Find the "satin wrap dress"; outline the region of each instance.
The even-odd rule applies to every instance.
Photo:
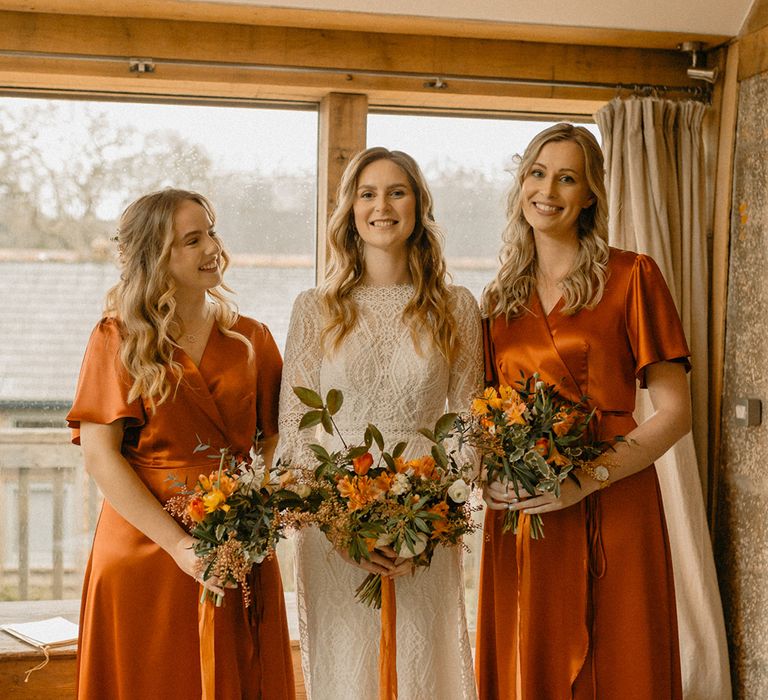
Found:
[[[482,558],[476,656],[479,695],[484,700],[618,700],[676,700],[682,698],[673,575],[662,501],[654,466],[598,491],[570,508],[543,514],[544,540],[502,533],[504,511],[487,511]],[[680,361],[689,369],[687,344],[672,297],[655,262],[646,256],[611,248],[607,285],[598,307],[568,316],[561,313],[562,298],[547,317],[535,294],[529,312],[507,322],[500,316],[487,326],[486,361],[499,383],[514,386],[522,371],[527,377],[538,371],[543,381],[558,385],[561,394],[574,401],[585,395],[597,410],[601,440],[628,434],[636,425],[632,417],[637,381],[644,388],[646,367],[658,361]]]
[[[120,332],[116,321],[104,320],[93,331],[84,358],[74,403],[67,417],[78,445],[80,421],[105,424],[125,418],[122,453],[157,500],[164,502],[177,491],[169,477],[193,484],[200,473],[208,473],[219,464],[202,453],[193,454],[198,438],[215,448],[228,447],[234,453],[247,456],[258,428],[265,438],[277,433],[277,413],[282,360],[267,326],[240,316],[233,329],[252,341],[255,356],[249,360],[246,345],[213,328],[198,368],[182,350],[176,355],[183,368],[183,377],[174,396],[158,407],[154,415],[142,400],[127,401],[129,382],[119,359]],[[96,529],[92,550],[85,574],[81,608],[77,681],[78,697],[96,700],[146,700],[150,698],[189,700],[202,697],[198,633],[198,583],[180,570],[168,554],[120,516],[105,499]],[[227,589],[224,606],[214,611],[216,700],[254,699],[285,700],[295,695],[284,599],[278,564],[274,558],[254,567],[251,576],[254,604],[244,609],[240,589]]]

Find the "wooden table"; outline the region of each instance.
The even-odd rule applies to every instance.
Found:
[[[0,630],[0,697],[5,699],[54,700],[68,700],[75,697],[75,670],[76,644],[59,647],[50,650],[50,661],[45,667],[30,674],[28,682],[24,682],[26,671],[44,660],[43,652]],[[0,624],[35,621],[60,616],[77,623],[79,614],[79,600],[0,602]]]
[[[4,700],[71,700],[75,698],[75,673],[76,645],[61,646],[50,651],[50,661],[45,667],[31,674],[28,683],[24,682],[25,672],[45,659],[42,651],[0,630],[0,697]],[[0,624],[35,621],[58,616],[78,623],[80,600],[54,600],[44,601],[0,602]],[[296,700],[306,700],[303,682],[298,642],[292,641],[291,646],[296,684]]]

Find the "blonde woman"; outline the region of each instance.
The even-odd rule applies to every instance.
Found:
[[[480,698],[528,700],[649,700],[679,700],[681,687],[673,576],[662,502],[653,462],[690,429],[690,403],[686,374],[689,352],[675,307],[659,269],[651,258],[607,246],[606,202],[601,147],[585,128],[561,123],[538,134],[523,154],[509,199],[500,270],[484,294],[483,303],[488,319],[488,369],[498,383],[513,385],[520,375],[537,373],[572,401],[585,396],[597,411],[597,434],[604,441],[623,434],[628,439],[577,472],[578,481],[565,481],[559,499],[550,494],[518,495],[504,483],[492,483],[486,490],[487,514],[481,576],[476,658]],[[543,514],[545,537],[532,543],[523,528],[516,534],[501,532],[505,509]],[[656,412],[638,426],[632,418],[637,384],[648,389]]]
[[[267,461],[277,440],[277,410],[282,359],[267,328],[258,322],[238,315],[224,294],[222,276],[229,259],[216,234],[211,204],[197,193],[170,189],[143,196],[125,210],[118,229],[121,280],[107,295],[103,320],[95,327],[86,351],[74,404],[68,416],[74,442],[82,445],[85,466],[105,496],[84,581],[78,659],[78,698],[98,699],[201,698],[201,683],[197,609],[200,585],[226,595],[224,606],[215,610],[216,699],[229,700],[295,697],[283,596],[277,562],[267,561],[252,570],[252,587],[259,609],[244,609],[239,590],[224,589],[214,577],[203,583],[191,536],[162,508],[175,489],[170,477],[192,484],[212,467],[207,455],[194,453],[198,438],[246,457],[259,430]]]
[[[327,228],[332,260],[323,286],[302,293],[295,302],[288,336],[280,406],[281,454],[296,463],[311,464],[304,446],[316,438],[311,430],[297,431],[304,410],[292,392],[293,385],[307,386],[324,394],[332,387],[344,393],[344,405],[336,420],[342,433],[351,440],[360,439],[368,422],[378,425],[390,447],[402,440],[408,441],[408,457],[428,452],[429,446],[416,430],[432,424],[447,408],[464,409],[480,386],[482,371],[480,318],[476,302],[467,289],[447,285],[440,231],[433,220],[431,195],[416,163],[405,153],[373,147],[353,157],[341,180],[337,205]],[[356,564],[331,548],[324,535],[312,529],[299,537],[297,559],[298,596],[304,677],[311,700],[375,700],[378,696],[379,613],[355,601],[354,591],[370,571],[396,577],[398,690],[401,700],[432,698],[470,700],[476,697],[464,608],[461,551],[457,548],[438,550],[430,568],[411,573],[410,563],[399,560],[391,549],[374,551],[371,562]]]

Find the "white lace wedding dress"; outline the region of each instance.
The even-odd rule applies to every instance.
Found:
[[[320,334],[323,324],[319,299],[315,290],[304,291],[295,301],[287,340],[280,403],[280,455],[297,463],[311,464],[305,445],[315,440],[336,447],[329,435],[310,429],[298,434],[298,424],[305,410],[291,389],[303,385],[325,394],[331,387],[343,391],[344,404],[335,421],[346,440],[359,441],[369,421],[379,427],[389,447],[404,439],[409,442],[405,457],[428,453],[430,445],[416,430],[432,426],[444,410],[465,410],[482,382],[482,355],[480,321],[477,304],[469,291],[461,287],[450,287],[460,346],[451,365],[423,338],[423,355],[417,352],[400,314],[414,291],[409,284],[385,287],[358,286],[351,294],[359,309],[357,324],[337,352],[325,358],[320,351]],[[356,601],[353,593],[367,574],[335,554],[323,534],[312,527],[297,536],[297,593],[304,679],[310,700],[376,700],[378,695],[379,612]],[[465,615],[461,548],[439,548],[430,567],[396,580],[398,692],[400,700],[472,700],[477,698]]]

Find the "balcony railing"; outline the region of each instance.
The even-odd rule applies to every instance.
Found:
[[[101,498],[95,485],[83,470],[80,449],[69,442],[69,431],[64,429],[11,429],[0,430],[0,564],[0,598],[8,600],[45,599],[78,596],[93,530],[98,514]]]

